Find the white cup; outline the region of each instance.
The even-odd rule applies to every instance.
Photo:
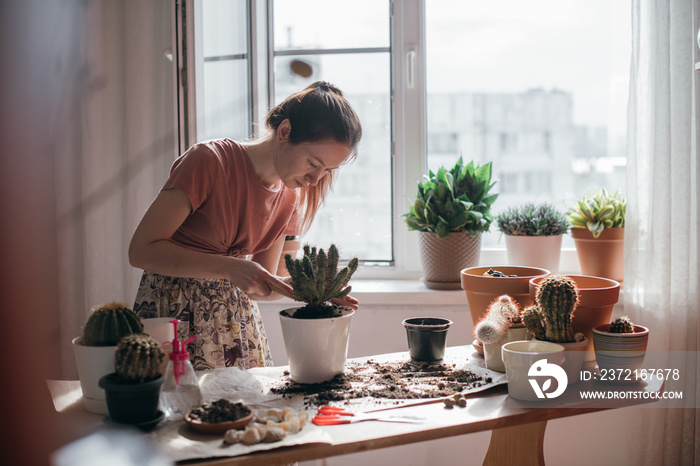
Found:
[[[148,334],[153,338],[158,341],[161,345],[166,342],[171,342],[174,338],[174,326],[170,321],[175,318],[170,317],[161,317],[157,318],[152,318],[140,319],[144,326],[144,332]]]
[[[565,358],[563,346],[556,343],[536,341],[515,341],[506,343],[502,346],[502,358],[505,365],[509,396],[517,400],[530,401],[542,401],[559,396],[566,388],[568,380],[566,373],[562,367]]]

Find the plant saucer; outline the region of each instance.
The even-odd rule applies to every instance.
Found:
[[[484,354],[484,349],[482,344],[479,340],[475,339],[472,343],[472,345],[475,351],[479,354],[483,356]]]
[[[113,421],[109,415],[105,416],[104,419],[105,424],[113,427],[128,428],[136,428],[142,431],[147,432],[154,429],[165,417],[163,412],[159,410],[157,416],[153,419],[139,423],[132,424],[128,423],[121,423]]]
[[[218,423],[203,422],[200,420],[190,418],[191,410],[185,414],[184,419],[187,425],[194,430],[202,433],[213,434],[220,434],[224,433],[228,430],[233,429],[241,430],[251,422],[254,417],[254,413],[252,412],[246,416],[233,421],[217,422]]]

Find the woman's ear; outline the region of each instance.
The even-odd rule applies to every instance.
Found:
[[[288,140],[291,129],[291,124],[289,119],[285,119],[278,126],[276,134],[278,142],[282,142]]]

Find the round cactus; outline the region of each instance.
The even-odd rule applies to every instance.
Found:
[[[475,332],[476,336],[481,342],[490,344],[491,343],[499,343],[506,335],[508,330],[508,326],[505,320],[497,319],[485,318],[476,325]]]
[[[143,333],[143,325],[138,316],[129,308],[124,304],[116,302],[111,302],[94,306],[84,327],[83,340],[83,344],[90,346],[115,346],[121,338],[127,335]]]
[[[628,316],[623,316],[614,320],[611,324],[609,332],[613,333],[634,333],[634,326]]]
[[[134,334],[123,337],[119,342],[115,354],[115,372],[126,382],[138,383],[152,380],[160,376],[160,365],[164,359],[165,353],[160,347],[159,342],[146,334]]]

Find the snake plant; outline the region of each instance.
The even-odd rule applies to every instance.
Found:
[[[603,187],[595,196],[586,196],[569,209],[567,214],[573,228],[587,228],[592,234],[594,238],[598,238],[604,229],[624,227],[625,225],[626,201],[625,197],[617,191],[611,194]]]
[[[418,185],[418,194],[409,212],[403,215],[409,230],[435,232],[442,239],[452,232],[469,232],[472,237],[478,233],[488,231],[493,219],[489,210],[499,194],[490,192],[496,182],[491,182],[492,172],[492,162],[479,166],[475,165],[473,161],[464,166],[461,156],[455,166],[448,170],[442,167],[434,174],[431,170]]]

